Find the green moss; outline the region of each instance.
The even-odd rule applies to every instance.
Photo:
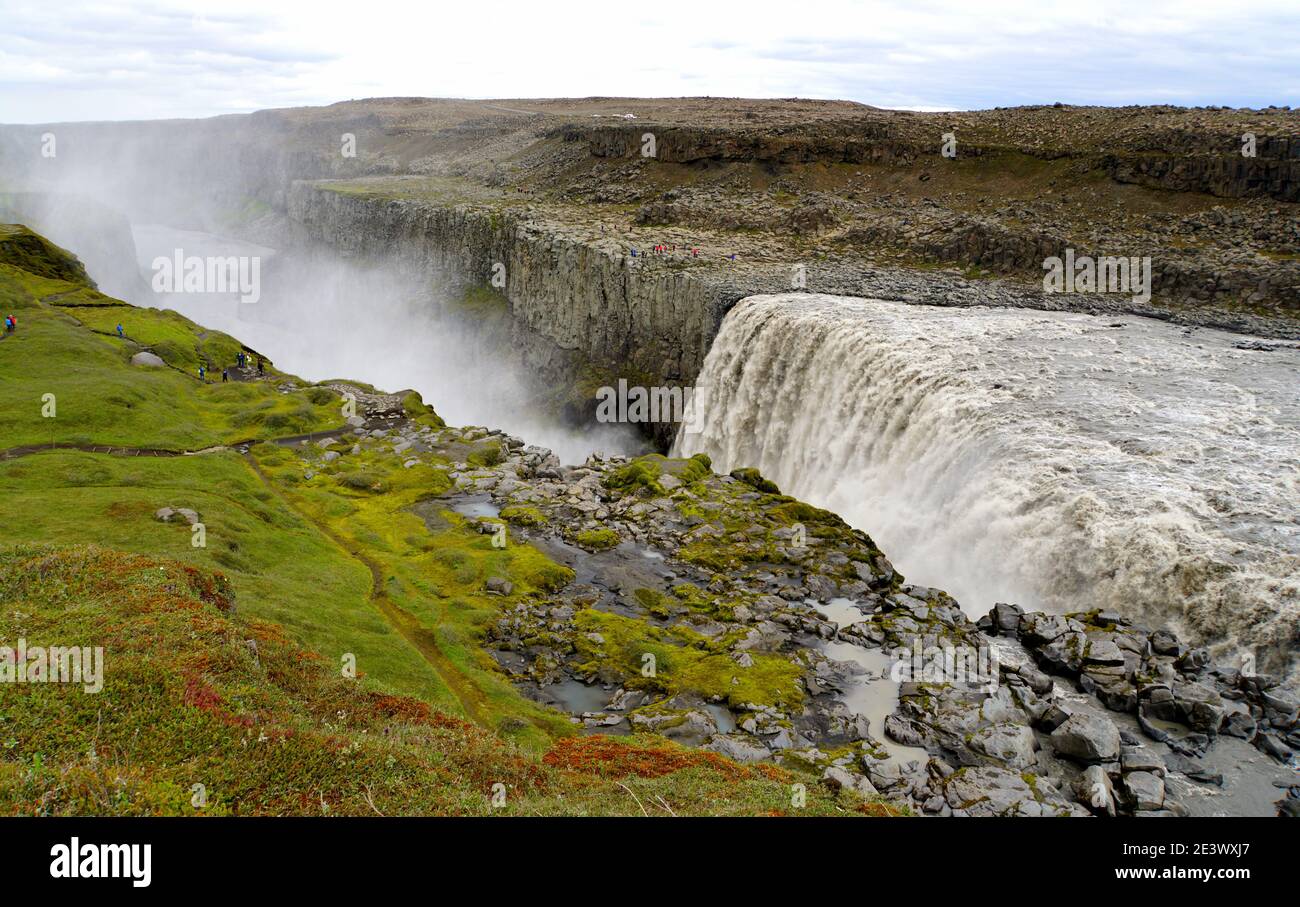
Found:
[[[671,613],[667,597],[662,593],[656,590],[642,587],[633,590],[633,596],[642,607],[652,616],[662,619],[669,617]]]
[[[730,474],[731,477],[741,481],[759,491],[771,494],[780,494],[780,490],[776,484],[762,477],[758,470],[750,467],[733,470]]]
[[[83,287],[94,287],[81,262],[70,252],[60,247],[23,225],[9,224],[0,224],[0,262],[41,277],[68,282]]]
[[[585,549],[593,551],[607,550],[618,545],[620,540],[618,533],[612,529],[607,528],[603,529],[586,530],[578,533],[574,536],[575,543]]]
[[[521,526],[532,527],[540,527],[547,524],[546,518],[538,508],[530,505],[509,505],[500,510],[500,517],[510,523]]]
[[[403,409],[406,415],[419,423],[435,429],[441,429],[446,427],[444,420],[437,414],[433,407],[425,404],[420,394],[416,391],[411,391],[403,397]]]
[[[625,493],[643,493],[652,496],[661,496],[667,493],[658,481],[661,470],[662,457],[658,455],[647,455],[634,460],[605,477],[603,483],[605,487]]]
[[[581,670],[593,675],[616,676],[629,687],[669,694],[695,693],[709,699],[717,697],[734,706],[749,703],[787,708],[799,704],[802,695],[798,681],[802,668],[778,655],[752,654],[753,666],[741,667],[730,654],[718,648],[705,637],[685,627],[658,628],[647,622],[586,608],[574,617],[579,632],[576,643]],[[595,634],[604,642],[596,642],[586,634]]]
[[[466,460],[469,465],[484,468],[489,468],[500,464],[506,457],[501,443],[493,441],[478,447],[467,456]]]

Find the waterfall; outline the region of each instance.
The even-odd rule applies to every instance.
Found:
[[[954,309],[812,294],[747,297],[727,315],[699,376],[697,433],[678,436],[676,454],[708,453],[720,471],[753,465],[788,493],[835,511],[872,536],[910,581],[947,589],[975,616],[999,600],[1059,612],[1106,607],[1153,626],[1165,625],[1220,652],[1252,650],[1261,668],[1288,672],[1300,630],[1300,407],[1296,392],[1300,349],[1213,331],[1190,331],[1155,321],[990,308]]]

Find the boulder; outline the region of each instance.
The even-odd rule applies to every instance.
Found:
[[[975,733],[969,740],[970,748],[1013,769],[1025,769],[1035,764],[1038,742],[1031,728],[1022,724],[1001,723],[990,726]]]
[[[1058,754],[1086,763],[1109,763],[1119,759],[1121,744],[1119,732],[1114,723],[1101,716],[1084,713],[1076,713],[1050,734],[1053,747]]]
[[[200,523],[200,515],[195,511],[188,508],[179,508],[163,507],[156,511],[155,518],[163,522],[173,522],[184,521],[192,526]]]
[[[161,367],[166,367],[166,362],[154,353],[147,351],[141,351],[132,356],[129,363],[134,366],[154,368]]]
[[[1117,815],[1115,792],[1109,776],[1100,766],[1093,765],[1088,767],[1075,782],[1074,789],[1076,800],[1096,813],[1112,816]]]
[[[717,734],[702,748],[718,753],[738,762],[745,763],[751,763],[761,761],[768,758],[770,754],[769,750],[743,735],[725,734]]]
[[[826,769],[822,776],[823,783],[833,790],[838,791],[846,789],[864,798],[877,796],[878,792],[867,778],[836,766],[831,766]]]
[[[1165,800],[1165,787],[1163,779],[1152,772],[1136,771],[1123,775],[1123,785],[1135,810],[1157,810],[1163,807]]]
[[[513,590],[513,584],[505,578],[493,576],[488,578],[485,583],[485,587],[486,591],[493,594],[506,595],[510,595]]]

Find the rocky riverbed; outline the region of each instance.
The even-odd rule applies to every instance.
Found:
[[[351,435],[329,442],[332,453],[382,452],[410,461],[433,456],[450,463],[452,489],[420,506],[456,511],[505,545],[531,544],[573,573],[558,591],[534,594],[504,610],[485,634],[484,647],[525,695],[567,712],[583,733],[654,733],[751,763],[772,762],[797,769],[825,784],[900,803],[923,815],[1077,815],[1296,814],[1299,810],[1297,703],[1281,694],[1274,678],[1212,663],[1206,651],[1187,648],[1166,630],[1136,627],[1114,613],[1042,614],[1001,603],[975,623],[946,592],[906,583],[870,538],[833,515],[786,496],[752,469],[718,476],[707,458],[592,457],[580,466],[566,467],[549,451],[488,428],[436,428],[404,419],[392,397],[362,397],[363,416]],[[511,595],[509,580],[488,576],[486,591]]]

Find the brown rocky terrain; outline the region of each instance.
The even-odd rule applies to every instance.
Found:
[[[759,290],[790,289],[799,264],[807,290],[863,292],[883,270],[939,271],[938,286],[1002,279],[1006,289],[1038,290],[1045,258],[1073,247],[1079,254],[1151,256],[1155,304],[1178,317],[1205,318],[1227,326],[1267,330],[1295,319],[1300,302],[1300,115],[1283,107],[1258,111],[1161,107],[1087,108],[1050,106],[947,113],[888,111],[846,102],[711,99],[488,101],[377,99],[310,109],[262,112],[251,117],[290,135],[295,153],[312,157],[314,175],[350,180],[332,187],[362,194],[505,209],[560,234],[625,253],[652,251],[651,264],[729,285],[733,299]],[[342,131],[357,135],[357,157],[343,158],[336,147]],[[1255,157],[1242,156],[1244,134],[1255,135]],[[948,134],[956,139],[955,158],[941,154]],[[653,157],[642,153],[646,135],[654,136]]]
[[[1300,298],[1300,114],[1289,109],[1043,106],[935,113],[885,110],[850,102],[703,98],[491,100],[388,98],[191,121],[63,126],[58,133],[74,155],[91,145],[132,157],[132,173],[114,165],[114,155],[95,155],[107,183],[164,178],[230,217],[254,199],[282,210],[292,180],[347,180],[327,188],[376,197],[475,207],[509,215],[558,236],[630,257],[666,245],[648,264],[717,285],[722,299],[792,288],[845,293],[882,292],[882,283],[906,285],[890,296],[943,302],[953,290],[990,301],[1055,308],[1061,302],[1039,299],[1044,259],[1072,247],[1078,254],[1151,256],[1155,310],[1123,300],[1124,309],[1240,329],[1292,336]],[[6,170],[26,169],[13,148],[33,127],[9,127]],[[1072,308],[1110,308],[1116,299],[1069,300]],[[355,157],[341,153],[343,134],[355,135]],[[955,157],[942,154],[946,135],[955,139]],[[1254,136],[1254,157],[1242,155],[1247,134]],[[653,156],[642,152],[653,135]]]

